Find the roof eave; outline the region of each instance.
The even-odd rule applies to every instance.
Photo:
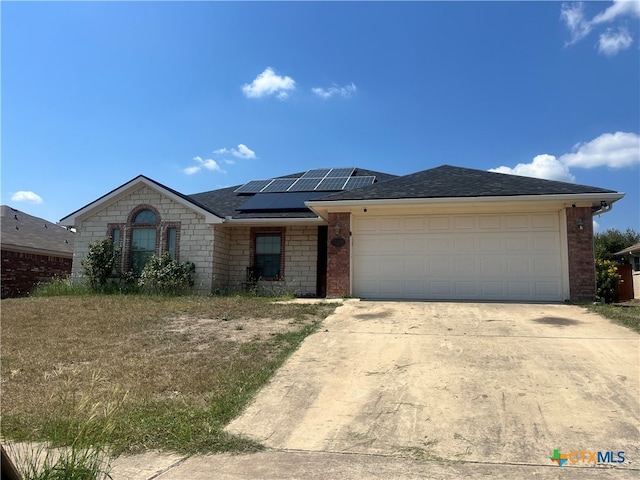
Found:
[[[223,219],[209,211],[193,203],[178,195],[154,181],[144,176],[140,175],[96,200],[60,220],[59,224],[69,227],[76,226],[78,222],[83,220],[91,215],[97,210],[115,202],[122,197],[142,185],[146,186],[160,192],[164,195],[178,203],[204,216],[206,223],[214,224],[223,222]]]
[[[330,201],[316,200],[308,201],[304,203],[311,211],[324,218],[329,209],[374,206],[406,206],[429,205],[435,206],[447,204],[478,203],[523,202],[537,202],[577,204],[582,203],[599,207],[604,200],[610,205],[624,197],[624,192],[608,192],[604,193],[565,194],[543,195],[486,196],[476,197],[451,197],[417,198],[339,200]]]
[[[274,225],[322,225],[326,223],[321,217],[293,217],[279,218],[275,217],[271,218],[242,218],[242,219],[230,217],[226,217],[223,222],[228,225],[249,226]]]

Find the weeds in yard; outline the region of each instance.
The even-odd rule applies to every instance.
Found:
[[[1,370],[3,400],[2,437],[19,441],[52,442],[56,445],[97,446],[115,455],[154,449],[170,450],[187,454],[226,451],[254,451],[261,448],[257,443],[225,433],[223,427],[238,414],[302,340],[316,329],[323,318],[334,310],[335,305],[274,304],[271,299],[240,297],[180,297],[95,295],[74,297],[47,297],[3,300],[1,331],[3,341]],[[236,330],[222,318],[230,318],[244,329]]]
[[[89,286],[84,284],[74,284],[70,277],[54,277],[52,280],[44,283],[40,283],[31,294],[31,296],[40,297],[70,296],[87,295],[93,294]]]
[[[585,306],[590,311],[596,313],[618,324],[626,327],[636,332],[640,333],[640,305],[627,305],[605,304],[596,304]]]
[[[7,450],[24,480],[101,480],[110,478],[111,465],[109,455],[100,447],[79,447],[74,445],[66,447],[54,448],[44,444],[15,444],[9,444]]]

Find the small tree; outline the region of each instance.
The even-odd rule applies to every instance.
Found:
[[[118,254],[118,250],[110,238],[95,242],[89,246],[89,250],[87,254],[87,258],[81,261],[85,273],[89,280],[89,284],[92,290],[97,291],[103,290],[106,285],[109,278],[117,265]]]
[[[160,257],[153,255],[147,260],[139,279],[139,286],[143,288],[146,292],[173,295],[183,293],[189,289],[194,285],[193,274],[195,270],[195,264],[188,262],[181,263],[176,260],[172,260],[168,252],[166,252]]]
[[[596,260],[596,283],[597,285],[596,300],[611,303],[617,300],[617,288],[619,281],[618,271],[615,263],[609,260]]]
[[[609,229],[604,232],[594,234],[594,254],[596,259],[603,260],[612,260],[619,261],[622,259],[614,257],[615,253],[639,242],[640,242],[640,233],[636,232],[633,229],[629,228],[623,233],[616,229]]]

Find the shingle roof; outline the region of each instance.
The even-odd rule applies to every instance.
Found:
[[[476,197],[497,196],[544,195],[594,193],[617,193],[611,190],[588,186],[549,180],[498,173],[459,167],[445,165],[393,179],[383,183],[376,184],[358,189],[333,194],[321,199],[323,201],[425,198]]]
[[[73,253],[74,239],[75,235],[72,231],[41,218],[35,217],[3,204],[0,208],[1,214],[1,238],[2,248],[9,248],[14,250],[35,251],[60,256],[71,257]]]
[[[186,197],[190,200],[199,204],[221,218],[230,217],[237,219],[274,218],[317,218],[316,214],[308,210],[304,211],[252,212],[243,212],[236,210],[241,206],[251,197],[233,192],[241,185],[237,185],[232,187],[189,195]],[[376,184],[388,181],[397,177],[396,175],[356,168],[353,176],[376,176]],[[275,178],[296,178],[301,176],[306,172],[301,172]]]
[[[618,256],[628,254],[639,254],[640,252],[640,243],[637,243],[620,251],[615,253],[614,255]]]

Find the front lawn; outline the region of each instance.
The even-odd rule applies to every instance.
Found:
[[[604,317],[618,324],[640,333],[640,303],[634,302],[623,304],[597,304],[586,306],[587,309]]]
[[[222,429],[247,403],[283,362],[336,306],[325,304],[275,304],[266,299],[247,297],[157,297],[116,295],[112,296],[48,297],[2,300],[1,308],[2,437],[22,441],[52,441],[58,445],[74,442],[106,444],[115,455],[154,449],[170,450],[186,454],[227,451],[254,451],[261,447],[250,441],[226,434]]]

